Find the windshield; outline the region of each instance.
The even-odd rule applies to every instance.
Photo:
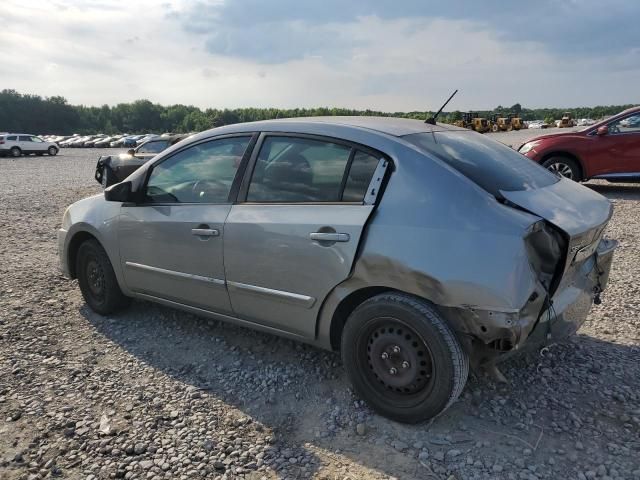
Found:
[[[403,138],[427,153],[435,156],[467,177],[485,190],[498,198],[502,197],[499,190],[508,191],[516,191],[536,189],[548,186],[558,181],[558,177],[524,156],[510,148],[502,144],[477,133],[464,131],[450,131],[446,132],[422,133],[407,135]]]

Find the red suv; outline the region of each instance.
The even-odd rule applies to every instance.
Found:
[[[580,131],[543,135],[527,142],[519,147],[519,152],[549,169],[575,181],[584,181],[597,178],[615,182],[640,180],[640,107],[634,107]]]

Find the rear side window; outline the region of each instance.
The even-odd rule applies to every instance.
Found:
[[[465,131],[449,131],[447,132],[421,133],[408,135],[403,138],[427,153],[435,156],[467,177],[488,192],[497,197],[501,197],[500,190],[507,191],[516,191],[536,189],[548,186],[558,181],[558,177],[539,165],[510,148],[479,134]]]
[[[348,202],[359,202],[363,200],[373,175],[380,160],[381,159],[361,151],[356,151],[354,155],[346,181],[344,190],[342,196],[342,200]]]
[[[248,191],[247,200],[251,202],[283,202],[287,203],[306,202],[340,202],[342,182],[351,153],[351,148],[339,144],[303,138],[283,137],[268,137],[264,142],[259,153]]]
[[[6,141],[16,141],[17,139],[17,137],[15,136],[9,136],[5,138],[8,140]]]
[[[137,153],[158,153],[162,151],[168,147],[168,142],[163,140],[164,141],[154,141],[148,142],[142,145],[137,151]]]

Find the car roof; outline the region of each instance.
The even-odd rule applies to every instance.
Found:
[[[638,106],[632,107],[621,112],[617,115],[623,114],[634,113],[640,113],[640,105]]]
[[[416,133],[427,133],[439,131],[461,130],[465,129],[451,125],[438,123],[434,126],[421,120],[392,117],[368,116],[320,116],[318,117],[300,117],[260,121],[230,125],[232,127],[243,130],[268,130],[275,127],[281,128],[294,125],[298,128],[306,126],[319,124],[335,126],[344,126],[365,129],[399,137]]]

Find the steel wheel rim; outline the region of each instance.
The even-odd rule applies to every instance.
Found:
[[[92,258],[87,261],[85,270],[86,274],[87,284],[91,293],[96,299],[100,300],[104,297],[105,281],[104,272],[99,262],[94,258]]]
[[[392,317],[383,317],[375,319],[364,335],[360,353],[364,358],[366,376],[371,386],[382,396],[405,400],[431,393],[435,380],[433,356],[426,342],[416,331],[403,321]]]
[[[573,173],[569,165],[560,162],[556,162],[549,165],[547,168],[551,171],[566,178],[573,179]]]

